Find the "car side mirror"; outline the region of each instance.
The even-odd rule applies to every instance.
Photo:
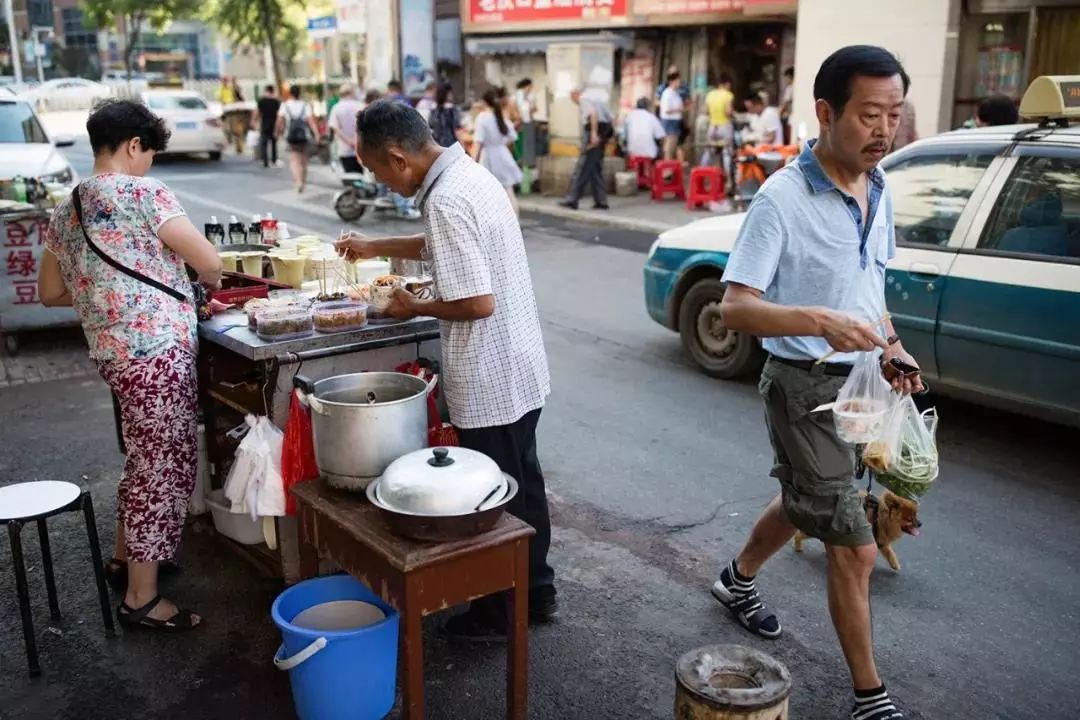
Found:
[[[69,135],[59,135],[54,138],[54,147],[61,148],[70,147],[74,146],[76,142],[76,137]]]

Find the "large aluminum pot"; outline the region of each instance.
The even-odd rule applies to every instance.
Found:
[[[333,377],[315,382],[298,374],[293,384],[305,394],[304,400],[311,410],[316,459],[320,472],[332,486],[349,490],[363,490],[395,460],[403,455],[427,447],[427,396],[437,381],[437,376],[428,383],[414,375],[392,372],[364,372]]]

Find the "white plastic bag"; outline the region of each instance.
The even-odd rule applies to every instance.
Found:
[[[840,390],[833,408],[835,426],[839,439],[852,444],[869,443],[881,435],[886,415],[897,397],[881,372],[879,351],[861,353],[855,363],[851,373]]]
[[[224,488],[226,497],[230,500],[232,513],[249,513],[253,520],[260,516],[285,515],[285,498],[281,474],[281,456],[283,433],[264,416],[258,417],[249,414],[244,420],[251,428],[238,447]]]
[[[260,139],[261,139],[259,131],[255,129],[250,129],[246,132],[245,141],[246,146],[251,149],[254,154],[258,157]]]

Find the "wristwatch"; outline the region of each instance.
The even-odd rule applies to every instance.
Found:
[[[886,339],[886,343],[891,346],[900,342],[900,338],[898,334],[893,334]]]

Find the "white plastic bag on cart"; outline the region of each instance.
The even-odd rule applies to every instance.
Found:
[[[860,353],[849,376],[840,390],[833,408],[836,431],[840,439],[853,445],[869,443],[881,435],[885,418],[898,397],[885,379],[880,366],[880,351],[875,351]]]
[[[238,447],[224,488],[226,497],[230,500],[232,513],[249,513],[254,521],[259,516],[283,516],[285,512],[285,501],[280,462],[283,439],[283,433],[264,416],[257,417],[249,415],[244,419],[250,428]]]

